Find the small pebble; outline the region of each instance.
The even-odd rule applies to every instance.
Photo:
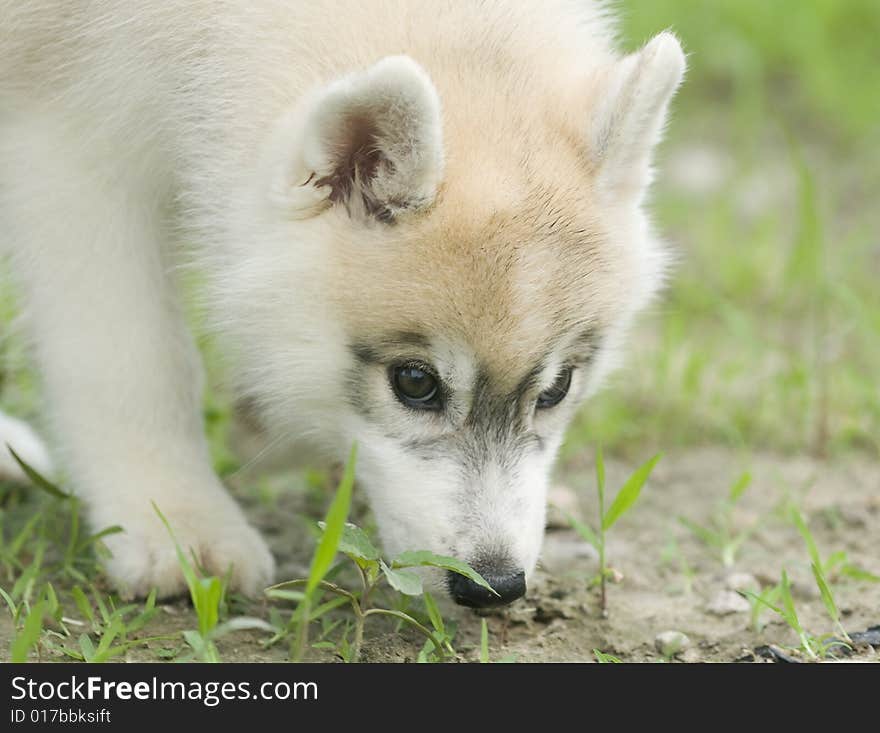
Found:
[[[821,598],[820,592],[814,580],[810,578],[804,581],[794,579],[791,583],[791,591],[793,596],[797,599],[812,601]]]
[[[662,632],[655,637],[654,643],[657,650],[664,658],[671,658],[687,649],[690,645],[690,640],[684,633],[673,630]]]
[[[749,590],[756,592],[760,589],[760,585],[756,578],[749,573],[741,572],[735,572],[728,575],[725,580],[725,584],[728,589],[732,591],[743,590]]]
[[[730,590],[723,590],[716,594],[708,604],[706,608],[708,613],[719,616],[724,616],[736,613],[748,612],[751,606],[747,600],[734,591]]]

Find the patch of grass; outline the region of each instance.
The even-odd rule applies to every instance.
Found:
[[[480,658],[480,663],[490,663],[489,653],[488,632],[488,627],[486,619],[482,617],[481,622]]]
[[[852,642],[841,622],[841,616],[828,575],[832,572],[841,572],[858,579],[873,582],[877,582],[880,578],[856,566],[849,562],[845,552],[834,552],[827,560],[823,561],[815,541],[801,512],[796,506],[792,506],[790,512],[792,521],[803,539],[809,554],[811,571],[826,611],[841,639],[848,643]]]
[[[707,525],[701,525],[686,517],[680,515],[677,520],[684,527],[718,558],[724,567],[731,567],[735,564],[737,555],[742,545],[760,525],[760,520],[745,528],[736,528],[734,520],[734,510],[751,482],[751,475],[746,472],[741,475],[730,487],[726,496],[720,503]]]
[[[599,552],[599,568],[597,576],[592,582],[600,586],[600,611],[603,617],[607,615],[607,600],[606,585],[608,578],[613,575],[613,570],[606,565],[606,547],[605,534],[636,502],[655,465],[662,458],[659,454],[650,459],[639,467],[626,481],[617,493],[613,502],[606,512],[605,507],[605,473],[604,460],[601,447],[596,450],[596,475],[598,499],[598,509],[597,532],[588,525],[571,516],[567,517],[570,524],[582,537]]]
[[[272,588],[269,595],[273,601],[297,601],[297,609],[288,621],[275,604],[268,609],[269,620],[249,615],[228,616],[227,579],[205,574],[176,540],[175,533],[159,507],[153,507],[169,532],[195,613],[196,627],[182,632],[185,652],[167,646],[156,650],[156,658],[220,662],[217,641],[231,632],[248,629],[268,632],[267,645],[290,637],[292,659],[302,659],[311,626],[321,624],[315,646],[336,648],[346,660],[358,660],[367,617],[386,617],[415,628],[427,638],[419,661],[435,661],[452,655],[455,625],[445,622],[432,596],[423,589],[416,567],[436,567],[466,574],[476,582],[485,583],[476,572],[456,559],[412,551],[386,563],[361,530],[346,523],[354,477],[355,449],[324,523],[308,580]],[[12,617],[16,630],[11,656],[51,653],[79,661],[104,662],[119,658],[132,648],[181,638],[181,633],[141,636],[156,616],[155,593],[143,604],[119,604],[117,598],[103,594],[91,581],[96,578],[102,539],[120,528],[113,527],[88,536],[81,533],[79,501],[26,464],[21,465],[42,497],[27,497],[35,506],[21,526],[10,534],[5,522],[0,527],[0,567],[12,585],[0,589],[0,594]],[[331,582],[342,569],[332,564],[339,549],[353,561],[362,579],[362,590],[352,593]],[[421,599],[424,612],[393,606],[407,594]],[[357,610],[350,619],[331,619],[331,611],[353,602]],[[392,590],[393,602],[382,608],[373,602],[378,587]],[[0,513],[18,500],[20,489],[10,489]],[[51,581],[68,588],[59,600]],[[320,599],[328,588],[339,588],[335,598]],[[62,604],[77,611],[62,611]]]
[[[46,651],[84,661],[103,662],[118,656],[133,647],[145,644],[149,639],[131,639],[130,635],[140,631],[155,614],[155,597],[149,598],[143,611],[133,604],[118,606],[112,597],[103,597],[90,581],[98,574],[98,567],[103,551],[102,539],[123,530],[114,526],[92,534],[82,533],[81,504],[77,499],[31,467],[10,449],[38,495],[23,488],[11,487],[4,493],[0,502],[0,565],[8,590],[0,588],[0,593],[11,615],[17,631],[9,659],[20,659],[34,649],[40,655]],[[27,519],[11,533],[12,524],[7,521],[13,509],[27,509]],[[76,606],[84,620],[77,620],[63,610],[63,604]],[[81,586],[90,587],[98,615],[86,598]],[[81,626],[88,626],[88,632],[74,636],[74,632]],[[64,591],[56,593],[56,585]]]
[[[480,634],[479,663],[493,663],[490,657],[489,640],[489,632],[487,620],[484,616],[481,620]],[[497,660],[496,663],[515,663],[517,660],[517,654],[510,654]]]
[[[876,131],[877,106],[874,82],[863,70],[876,63],[876,39],[880,31],[880,10],[873,0],[814,0],[807,6],[795,0],[721,0],[709,4],[695,0],[653,0],[649,3],[626,0],[621,3],[625,35],[637,44],[655,33],[670,27],[681,37],[689,59],[689,73],[678,103],[684,114],[698,114],[709,100],[735,112],[730,126],[740,129],[738,142],[748,142],[748,134],[766,120],[780,115],[800,121],[812,133],[851,142]]]
[[[142,609],[136,603],[117,606],[114,597],[105,597],[92,585],[91,590],[94,606],[79,586],[74,586],[68,597],[60,600],[51,583],[45,583],[37,602],[32,604],[24,600],[17,604],[8,593],[0,589],[0,593],[7,605],[17,630],[10,649],[10,661],[27,661],[31,652],[35,651],[41,660],[44,651],[79,661],[97,663],[112,661],[135,647],[143,646],[154,641],[172,638],[169,634],[147,637],[137,636],[156,614],[155,592],[148,597]],[[77,619],[64,614],[62,600],[75,606],[83,619]]]
[[[43,628],[43,617],[46,610],[46,601],[40,601],[28,609],[24,617],[22,625],[12,641],[10,651],[10,662],[26,662],[30,651],[38,645]]]
[[[880,216],[872,203],[880,194],[880,107],[871,77],[861,71],[876,65],[876,38],[880,32],[880,5],[871,0],[800,2],[659,0],[648,3],[622,2],[624,35],[632,48],[667,27],[679,33],[688,56],[688,75],[675,101],[666,142],[660,152],[658,180],[651,207],[677,258],[667,293],[634,332],[625,369],[581,412],[570,430],[563,457],[575,455],[591,441],[601,441],[607,450],[632,457],[633,451],[709,444],[833,455],[860,449],[880,456],[880,401],[873,377],[880,369],[880,296],[875,286],[877,276],[876,237]],[[685,183],[682,171],[693,171],[697,182]]]
[[[596,659],[597,663],[609,663],[618,664],[622,661],[617,657],[613,655],[603,652],[598,649],[594,649],[593,652],[594,656]]]
[[[450,635],[432,597],[425,593],[422,577],[414,569],[422,567],[436,568],[461,574],[489,591],[495,593],[482,576],[461,560],[424,551],[406,551],[390,562],[386,562],[364,532],[353,524],[344,524],[336,544],[338,550],[352,562],[360,580],[361,588],[355,592],[322,578],[315,582],[313,586],[347,601],[353,614],[353,639],[349,647],[346,636],[342,654],[345,661],[355,662],[359,660],[367,618],[378,616],[388,617],[404,623],[423,635],[429,645],[423,652],[426,656],[434,652],[443,658],[454,654]],[[266,591],[270,598],[300,601],[294,616],[302,626],[307,627],[316,617],[307,601],[311,579],[298,579],[277,584]],[[383,584],[400,594],[424,599],[431,628],[426,626],[409,613],[394,609],[375,606],[372,601],[376,590]],[[322,522],[323,536],[327,536],[331,525]],[[335,603],[325,609],[330,610],[341,604]],[[305,588],[305,592],[297,592],[296,588]],[[301,630],[297,638],[304,638]]]
[[[221,607],[225,600],[226,584],[223,579],[215,576],[204,576],[196,570],[196,557],[191,564],[177,541],[172,527],[159,508],[153,503],[154,510],[164,525],[175,548],[179,565],[186,581],[192,603],[198,619],[198,630],[184,631],[184,637],[197,659],[207,662],[219,662],[220,658],[215,645],[213,635],[220,619]]]
[[[694,582],[696,576],[696,572],[680,549],[674,535],[670,532],[667,542],[661,554],[661,561],[666,565],[674,569],[682,579],[682,584],[680,590],[672,588],[672,592],[679,592],[685,595],[689,595],[693,592]]]
[[[779,584],[760,590],[745,589],[737,591],[742,597],[749,601],[750,605],[750,627],[755,633],[760,633],[764,627],[761,617],[764,611],[775,608],[775,605],[780,601],[782,591],[781,586]]]
[[[791,585],[786,571],[783,569],[778,589],[778,596],[780,605],[775,605],[765,596],[760,596],[749,591],[741,591],[744,595],[756,603],[764,606],[776,613],[792,630],[797,636],[800,642],[799,650],[812,660],[817,660],[833,655],[833,650],[848,647],[847,643],[835,638],[833,634],[828,634],[817,636],[811,634],[801,624],[794,602],[791,591]]]
[[[230,632],[248,629],[258,629],[270,632],[274,631],[273,627],[261,618],[240,616],[220,624],[226,604],[229,570],[226,577],[209,576],[199,570],[197,559],[193,555],[193,563],[189,561],[175,537],[173,529],[158,507],[153,502],[153,508],[166,528],[175,547],[178,561],[190,594],[190,598],[198,620],[198,629],[183,631],[183,637],[191,650],[191,655],[183,657],[180,661],[193,660],[218,664],[221,660],[216,644],[217,640]]]
[[[827,582],[826,578],[847,578],[858,581],[875,583],[880,582],[879,576],[851,562],[846,551],[836,551],[832,553],[823,561],[815,541],[801,512],[796,505],[791,505],[789,509],[791,520],[805,542],[811,561],[811,565],[816,568],[814,574],[818,573],[822,577],[823,581]]]
[[[327,574],[335,557],[344,533],[346,521],[349,512],[354,482],[354,475],[357,456],[357,448],[355,444],[352,449],[341,480],[324,520],[324,530],[319,539],[311,564],[309,577],[305,584],[305,590],[298,610],[299,616],[299,627],[292,657],[294,661],[302,660],[306,648],[311,614],[311,607],[315,593]]]
[[[71,594],[86,624],[90,627],[89,632],[79,633],[75,646],[70,643],[71,634],[51,635],[47,642],[48,647],[78,661],[100,663],[112,661],[136,646],[140,646],[156,641],[172,639],[172,635],[158,635],[150,637],[129,638],[141,631],[154,617],[157,612],[155,605],[156,596],[155,591],[148,596],[141,610],[137,604],[126,604],[117,608],[112,596],[104,600],[96,589],[92,588],[92,593],[95,603],[95,608],[78,585],[73,587]],[[68,624],[73,624],[74,620],[66,619]],[[97,638],[97,646],[93,641],[92,636]]]
[[[38,575],[49,534],[56,540],[64,540],[53,544],[64,548],[59,558],[51,567],[42,570],[57,578],[67,578],[76,582],[87,582],[87,573],[95,571],[95,562],[101,550],[101,541],[108,536],[122,532],[122,528],[114,525],[103,529],[95,533],[83,536],[81,530],[81,505],[78,499],[60,488],[27,463],[11,447],[5,446],[22,469],[32,485],[50,497],[50,504],[36,510],[9,544],[3,541],[2,527],[0,530],[0,562],[5,568],[8,577],[12,575],[16,566],[22,572],[16,583],[35,581]],[[37,549],[34,554],[34,560],[28,569],[21,568],[19,558],[28,542],[34,542]],[[63,520],[66,514],[67,526],[64,530],[47,527],[50,521]]]
[[[326,639],[334,625],[325,625],[324,614],[348,603],[353,615],[353,622],[344,627],[337,648],[345,661],[357,662],[360,658],[366,621],[371,617],[387,617],[414,628],[427,639],[418,659],[427,662],[434,654],[442,658],[455,653],[451,643],[454,630],[447,627],[431,595],[425,591],[422,578],[414,569],[421,567],[437,568],[461,574],[494,593],[483,577],[462,561],[425,551],[406,551],[392,561],[386,562],[363,530],[347,521],[354,482],[357,448],[353,446],[340,483],[323,522],[319,522],[320,534],[308,578],[289,581],[272,586],[265,592],[270,599],[297,602],[297,608],[286,625],[278,624],[271,644],[291,634],[291,660],[300,662],[305,656],[311,623],[322,618],[323,631],[318,648],[327,648],[333,644]],[[421,597],[424,603],[430,628],[405,610],[375,606],[373,600],[376,590],[383,584],[402,596]],[[331,567],[338,551],[351,561],[360,581],[360,590],[351,591],[331,581],[340,570],[342,566]],[[315,606],[319,591],[329,593],[336,598]],[[354,636],[349,643],[349,631]]]

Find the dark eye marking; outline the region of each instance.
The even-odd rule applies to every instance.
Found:
[[[415,354],[424,353],[429,345],[429,340],[419,333],[407,331],[392,331],[377,338],[349,340],[348,348],[352,358],[352,363],[346,374],[345,385],[347,401],[361,416],[370,417],[378,406],[388,399],[386,394],[378,398],[369,386],[377,371],[384,372],[388,364],[399,364],[418,361],[412,358]]]
[[[364,365],[389,363],[395,360],[400,360],[405,354],[414,352],[425,351],[429,346],[429,340],[423,335],[413,332],[403,331],[389,334],[380,338],[369,341],[356,341],[349,344],[349,349],[356,359]]]

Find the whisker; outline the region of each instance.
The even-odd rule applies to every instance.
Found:
[[[254,456],[243,465],[227,476],[227,478],[233,478],[237,476],[254,465],[279,444],[291,436],[292,432],[285,432],[277,436],[273,439]]]

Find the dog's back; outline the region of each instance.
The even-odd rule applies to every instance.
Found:
[[[25,144],[37,115],[57,134],[75,137],[78,148],[90,147],[97,158],[109,154],[126,175],[164,176],[198,197],[201,181],[231,180],[252,159],[267,125],[308,89],[392,55],[406,53],[426,69],[444,100],[444,125],[448,135],[490,135],[523,141],[510,157],[524,155],[526,131],[534,117],[549,114],[586,116],[591,78],[614,60],[612,21],[600,3],[565,0],[537,3],[503,0],[439,3],[428,0],[323,0],[319,2],[212,0],[165,0],[136,4],[121,0],[79,3],[66,0],[0,1],[0,160],[8,146]],[[456,155],[467,159],[475,145],[463,138]],[[558,100],[576,93],[582,98],[582,110]]]

